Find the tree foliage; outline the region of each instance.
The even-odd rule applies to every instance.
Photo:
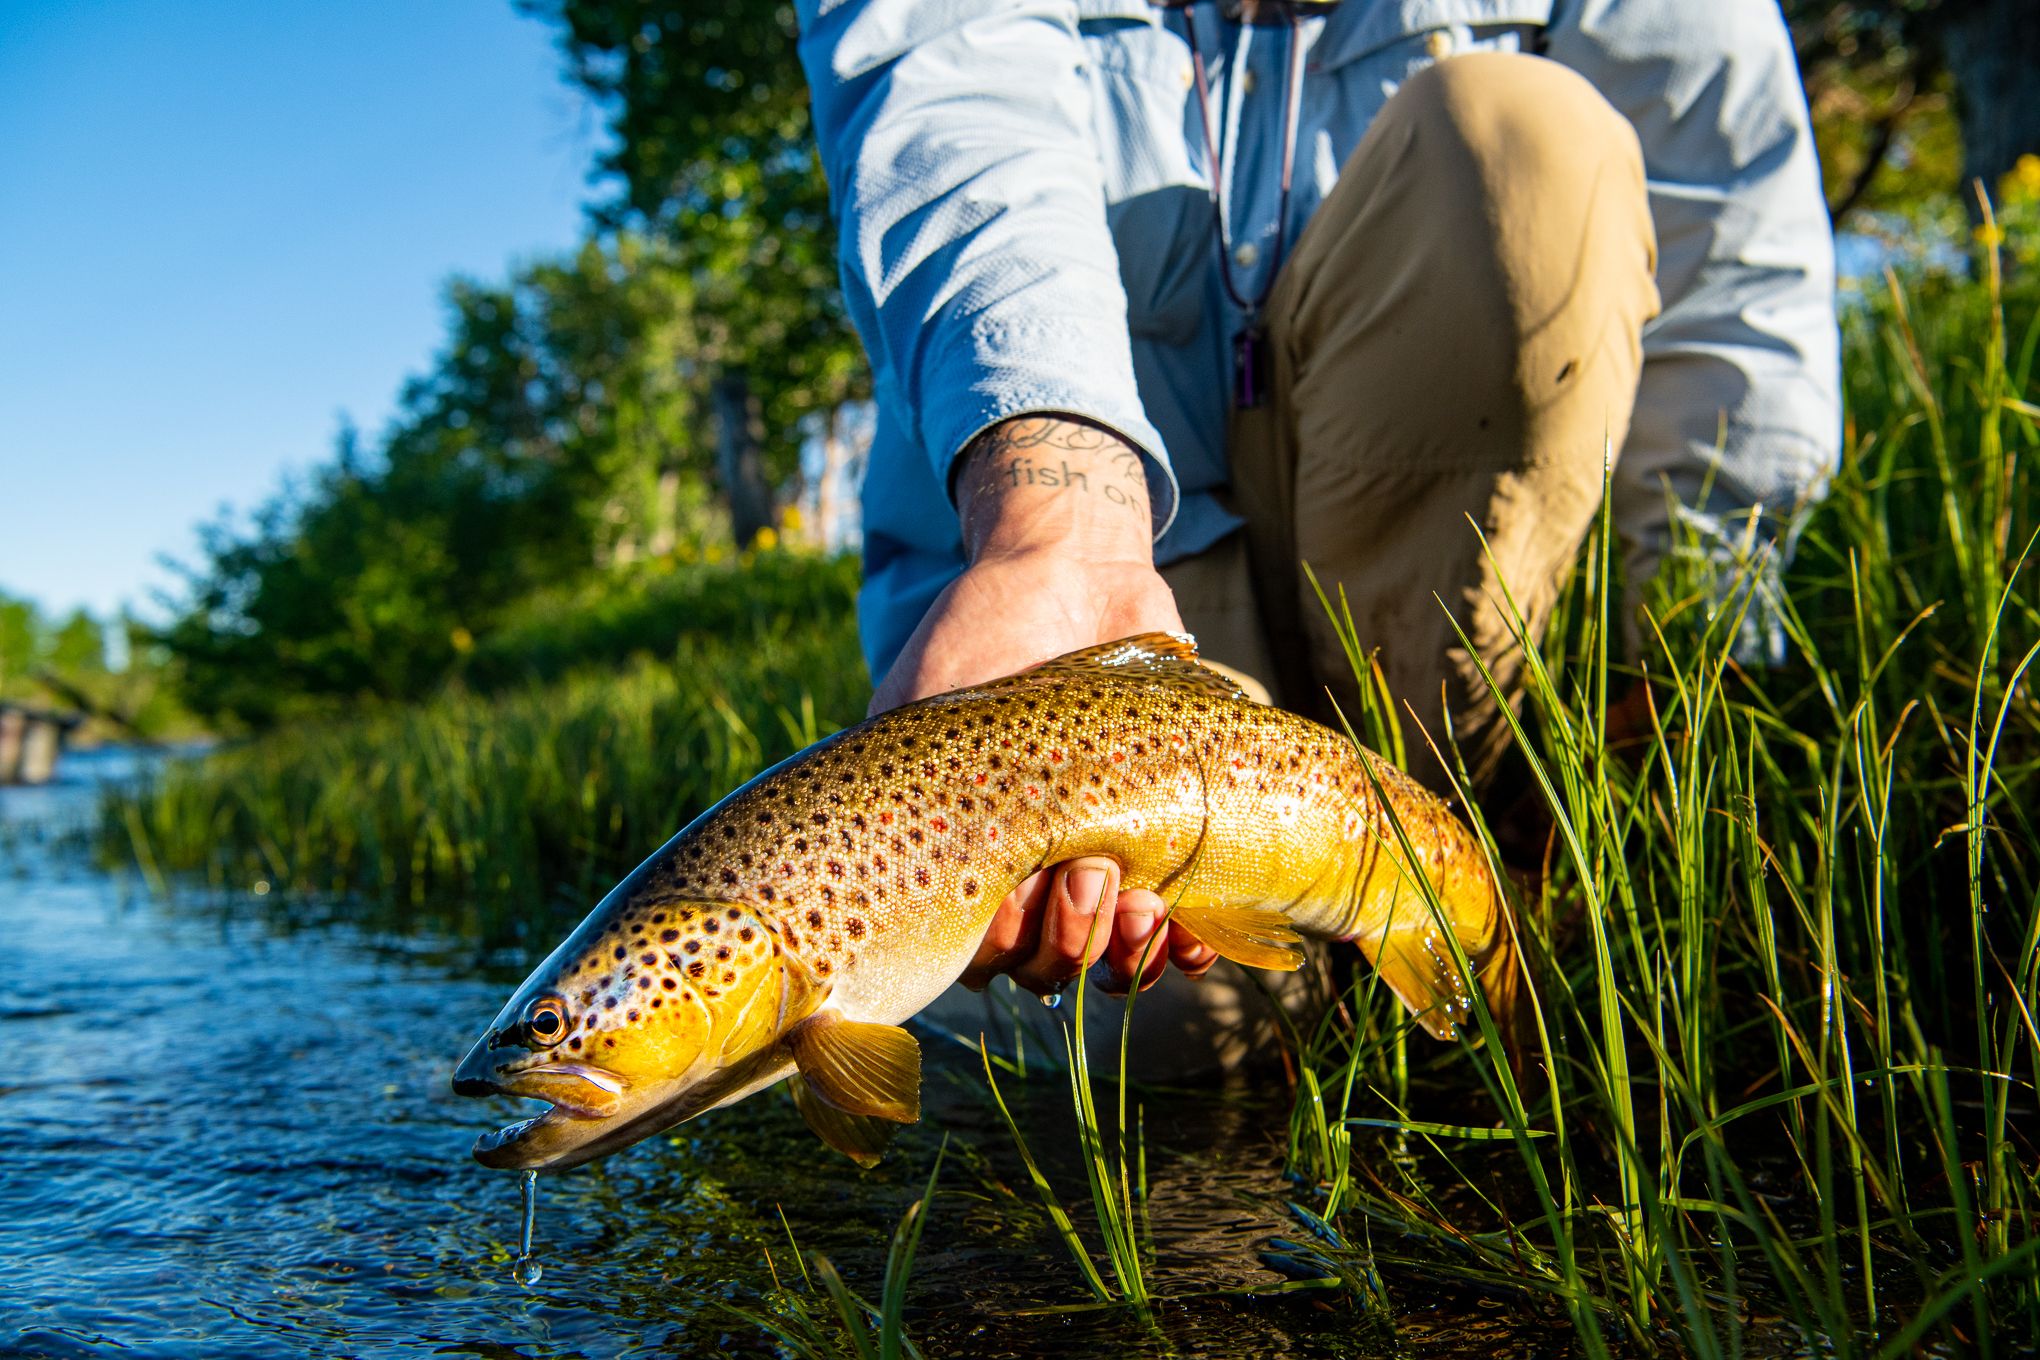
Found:
[[[1960,203],[1966,211],[1975,207],[1967,186],[1978,181],[1994,193],[2024,154],[2040,152],[2040,108],[2026,91],[2031,71],[2040,66],[2040,20],[2030,0],[1783,0],[1815,120],[1831,211],[1838,223],[1857,210],[1917,215]]]
[[[532,591],[608,563],[668,550],[681,534],[704,532],[698,503],[706,446],[695,434],[698,389],[689,279],[663,251],[628,236],[523,269],[504,287],[457,279],[448,288],[449,339],[428,373],[406,385],[395,420],[374,453],[351,431],[342,431],[334,461],[263,507],[247,526],[218,522],[203,532],[204,563],[190,574],[190,599],[161,639],[182,661],[189,700],[205,716],[259,726],[327,700],[414,697],[437,683],[505,607]]]
[[[702,7],[674,0],[521,0],[523,8],[557,27],[568,76],[606,108],[613,143],[600,159],[612,196],[594,206],[598,222],[657,235],[692,281],[702,364],[741,377],[760,403],[768,476],[782,482],[795,475],[800,419],[866,393],[869,379],[842,306],[827,188],[814,146],[806,85],[796,54],[793,6],[775,3]]]
[[[0,593],[0,700],[83,714],[88,718],[84,739],[110,736],[160,738],[188,735],[193,729],[189,716],[175,698],[172,660],[149,640],[147,630],[125,614],[109,622],[79,607],[57,618],[44,613],[34,602]],[[120,643],[117,655],[110,655],[109,641]]]

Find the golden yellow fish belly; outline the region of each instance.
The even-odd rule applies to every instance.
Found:
[[[1038,868],[1084,855],[1111,855],[1123,865],[1125,885],[1159,892],[1181,926],[1243,962],[1282,965],[1276,954],[1228,945],[1227,913],[1272,908],[1303,935],[1356,940],[1435,1033],[1448,1034],[1467,1009],[1442,931],[1412,875],[1385,808],[1392,807],[1444,907],[1444,922],[1478,966],[1495,953],[1506,921],[1486,863],[1470,833],[1429,793],[1328,729],[1281,710],[1135,673],[1081,667],[1044,670],[887,713],[783,764],[727,801],[668,851],[663,890],[678,898],[740,902],[776,922],[781,941],[823,979],[845,1015],[898,1023],[931,1002],[966,966],[1002,897]]]

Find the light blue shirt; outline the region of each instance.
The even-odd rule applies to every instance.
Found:
[[[801,47],[838,228],[847,307],[871,358],[878,414],[863,498],[866,578],[859,605],[864,647],[875,678],[885,672],[935,595],[965,566],[948,471],[973,436],[1004,418],[1035,412],[1075,413],[1113,428],[1146,455],[1160,563],[1206,549],[1238,526],[1212,495],[1226,483],[1232,335],[1242,320],[1222,288],[1208,202],[1208,172],[1183,17],[1137,0],[800,0]],[[1658,241],[1662,314],[1646,327],[1637,407],[1613,477],[1612,504],[1631,582],[1644,580],[1676,542],[1675,515],[1724,563],[1790,535],[1793,512],[1818,492],[1839,456],[1840,412],[1832,243],[1795,56],[1773,0],[1352,0],[1299,30],[1307,49],[1288,237],[1293,243],[1377,113],[1406,78],[1451,52],[1533,51],[1581,72],[1638,130]],[[1211,2],[1195,13],[1220,117],[1225,204],[1238,288],[1250,298],[1267,286],[1278,207],[1285,31],[1223,24]],[[1744,652],[1776,650],[1761,626],[1746,631]]]

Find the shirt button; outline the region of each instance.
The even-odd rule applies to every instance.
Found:
[[[1451,55],[1455,47],[1454,38],[1448,30],[1435,30],[1427,36],[1425,47],[1432,60],[1441,60]]]
[[[1258,250],[1252,242],[1245,242],[1238,245],[1234,252],[1234,258],[1242,268],[1252,268],[1258,258]]]
[[[1256,85],[1256,77],[1253,69],[1248,69],[1242,72],[1241,82],[1243,93],[1251,94],[1254,90]]]

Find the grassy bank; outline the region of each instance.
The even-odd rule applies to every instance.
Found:
[[[599,603],[568,594],[535,601],[516,630],[477,649],[477,685],[456,685],[430,701],[295,727],[165,768],[138,791],[109,798],[105,821],[116,853],[159,881],[196,881],[224,891],[289,894],[310,911],[333,906],[381,926],[438,925],[492,945],[536,940],[585,908],[660,841],[758,769],[860,716],[869,693],[851,618],[853,566],[790,556],[758,566],[732,564],[654,577]],[[771,588],[747,598],[738,583],[750,569]]]
[[[1737,663],[1738,610],[1715,610],[1695,578],[1656,591],[1637,654],[1623,658],[1612,543],[1595,540],[1539,659],[1517,735],[1528,786],[1553,823],[1521,929],[1537,974],[1528,1061],[1512,1070],[1493,1041],[1474,1053],[1430,1045],[1365,978],[1294,1037],[1291,1183],[1268,1177],[1268,1205],[1298,1225],[1273,1254],[1316,1303],[1374,1317],[1391,1334],[1406,1297],[1445,1285],[1482,1305],[1550,1313],[1586,1354],[2027,1354],[2040,1330],[2040,1025],[2040,838],[2032,805],[2040,763],[2040,566],[2026,556],[2040,519],[2040,406],[2033,405],[2034,313],[1975,285],[1928,280],[1852,309],[1847,322],[1847,459],[1826,501],[1810,512],[1775,606],[1791,660],[1772,670]],[[147,871],[361,902],[532,948],[686,818],[767,761],[860,712],[866,685],[844,615],[813,611],[791,627],[733,597],[734,582],[687,605],[589,602],[537,610],[528,641],[476,660],[474,680],[501,687],[267,739],[182,767],[107,811]],[[1074,1211],[1033,1236],[1041,1252],[1080,1258],[1040,1272],[1044,1304],[1126,1306],[1132,1339],[1167,1333],[1170,1282],[1154,1265],[1172,1229],[1149,1209],[1140,1109],[1099,1070],[1071,1087],[1084,1176],[1059,1187]],[[1610,699],[1640,680],[1652,696],[1646,740],[1612,752],[1601,736]],[[712,620],[660,657],[625,659],[654,618]],[[1009,1150],[951,1147],[973,1167]],[[1088,1188],[1099,1229],[1077,1229]]]

